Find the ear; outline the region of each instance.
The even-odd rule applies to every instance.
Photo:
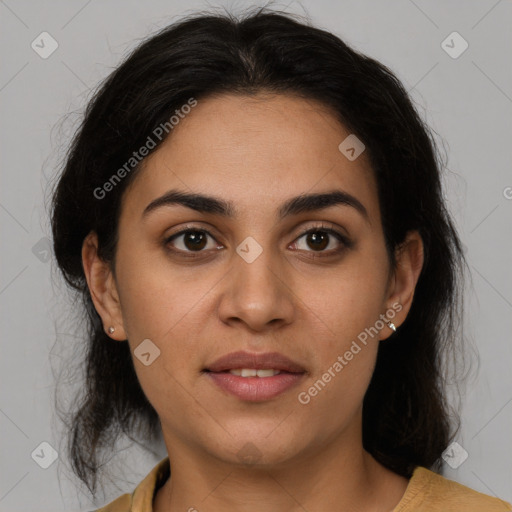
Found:
[[[387,302],[387,308],[395,310],[396,314],[392,321],[398,330],[399,325],[404,322],[412,305],[414,293],[424,262],[424,250],[422,238],[417,231],[409,231],[404,241],[395,251],[396,266],[391,277]],[[393,333],[390,329],[388,334],[384,334],[380,339],[385,339]]]
[[[110,264],[101,259],[98,255],[98,240],[95,232],[91,232],[84,240],[82,247],[82,262],[86,279],[93,303],[102,320],[105,332],[112,338],[119,341],[123,341],[127,339],[122,319],[121,306],[115,281]],[[114,333],[109,333],[107,329],[111,326],[115,328]]]

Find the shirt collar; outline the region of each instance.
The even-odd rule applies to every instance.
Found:
[[[153,501],[157,491],[161,488],[170,476],[170,465],[169,458],[167,457],[159,462],[143,480],[138,485],[133,492],[132,497],[132,504],[130,512],[152,512],[153,508]]]

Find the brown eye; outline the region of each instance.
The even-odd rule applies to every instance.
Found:
[[[309,252],[315,252],[326,253],[326,255],[335,253],[340,251],[347,247],[351,247],[351,243],[345,236],[330,228],[319,228],[321,227],[308,230],[299,237],[296,240],[293,244],[293,248]]]
[[[308,233],[306,238],[306,242],[312,249],[317,250],[324,250],[328,246],[329,242],[330,235],[324,232],[314,232],[312,233]]]
[[[194,251],[203,249],[206,245],[206,238],[205,234],[199,231],[188,231],[184,236],[184,245],[190,250]]]
[[[170,236],[165,242],[166,247],[170,245],[173,250],[180,252],[206,252],[202,250],[207,248],[211,249],[219,247],[213,241],[208,248],[209,237],[214,241],[213,236],[205,230],[193,229],[188,229]]]

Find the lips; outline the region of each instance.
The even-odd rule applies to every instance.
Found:
[[[276,352],[261,354],[255,354],[241,351],[228,354],[218,359],[202,371],[216,387],[225,393],[247,402],[259,402],[273,399],[296,386],[303,380],[307,372],[302,366],[283,355]]]
[[[205,371],[217,373],[233,370],[244,369],[266,370],[268,369],[277,370],[281,372],[294,373],[305,373],[306,370],[300,365],[282,354],[276,352],[272,352],[260,354],[254,354],[243,351],[238,351],[223,356],[206,367]]]

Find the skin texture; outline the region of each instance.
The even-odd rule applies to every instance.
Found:
[[[114,325],[113,339],[134,349],[147,337],[162,351],[159,357],[147,367],[134,357],[136,371],[144,392],[159,415],[171,465],[171,478],[157,493],[154,510],[243,511],[259,511],[263,500],[267,512],[333,510],[333,502],[339,510],[390,511],[402,497],[408,481],[378,464],[362,447],[362,402],[373,372],[379,342],[393,333],[386,325],[306,406],[297,401],[298,393],[309,388],[347,351],[356,337],[396,303],[403,307],[392,320],[398,328],[407,316],[423,261],[423,246],[418,233],[410,232],[393,271],[385,249],[376,185],[365,153],[350,162],[337,147],[350,134],[323,105],[290,95],[259,94],[255,96],[219,95],[200,101],[193,111],[175,127],[170,137],[149,157],[123,197],[115,269],[97,257],[97,241],[93,232],[84,241],[82,256],[89,288],[106,330]],[[246,402],[225,393],[212,384],[202,370],[220,356],[239,350],[260,353],[277,350],[302,365],[307,372],[299,386],[265,402]],[[201,193],[232,201],[238,215],[232,219],[203,213],[178,205],[161,207],[142,218],[144,207],[170,189]],[[356,197],[367,210],[368,220],[352,206],[340,205],[279,219],[276,210],[291,197],[340,189]],[[186,258],[168,249],[197,254],[184,235],[166,244],[165,239],[187,227],[211,232],[199,258]],[[320,250],[303,235],[304,231],[329,226],[354,242],[347,248],[332,235],[327,246]],[[264,250],[250,265],[236,253],[237,246],[250,235]],[[259,450],[255,462],[241,462],[240,455],[249,441]],[[343,248],[337,255],[330,249]]]

